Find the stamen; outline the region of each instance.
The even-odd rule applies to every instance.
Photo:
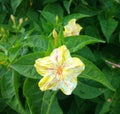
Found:
[[[59,68],[58,66],[57,73],[59,75],[61,75],[63,71],[63,67],[61,65]]]

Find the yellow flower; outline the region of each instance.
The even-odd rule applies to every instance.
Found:
[[[65,28],[64,32],[63,32],[65,37],[70,36],[80,35],[79,34],[82,28],[79,24],[76,24],[76,19],[72,19],[72,21],[71,19],[65,27],[64,25],[64,30]]]
[[[40,75],[45,76],[39,81],[38,85],[42,91],[51,90],[56,90],[60,89],[64,94],[69,95],[70,95],[77,85],[77,76],[84,70],[85,66],[82,61],[78,58],[74,57],[72,58],[69,51],[65,45],[63,45],[58,48],[54,49],[50,55],[51,56],[43,57],[45,58],[40,58],[35,61],[35,66],[36,70]]]

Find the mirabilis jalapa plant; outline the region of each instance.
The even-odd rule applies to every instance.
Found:
[[[85,69],[85,65],[84,64],[79,58],[75,57],[72,58],[70,54],[70,52],[64,44],[63,45],[59,47],[54,49],[51,53],[50,56],[44,57],[45,58],[40,58],[35,61],[35,67],[37,72],[42,76],[44,76],[40,81],[38,84],[39,88],[43,91],[50,90],[57,90],[61,89],[62,92],[67,95],[71,95],[73,90],[76,88],[77,84],[77,76]],[[80,31],[83,28],[78,24],[76,24],[76,19],[71,19],[68,23],[68,24],[64,26],[64,32],[63,30],[64,37],[70,36],[74,36],[79,35]],[[53,31],[54,43],[56,46],[57,33],[55,29]]]
[[[0,0],[0,113],[3,114],[108,114],[120,114],[120,69],[120,51],[115,51],[120,49],[120,26],[120,4],[119,0],[93,0],[82,0]]]

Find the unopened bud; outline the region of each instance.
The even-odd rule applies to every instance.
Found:
[[[58,38],[57,37],[57,33],[55,29],[53,29],[53,33],[52,31],[54,39]]]
[[[10,18],[11,16],[11,20],[14,20],[14,17],[11,13]]]
[[[58,22],[58,18],[59,19],[57,14],[56,17],[56,22]]]
[[[23,22],[23,18],[20,18],[19,21],[19,25],[20,27]]]
[[[3,27],[1,29],[2,34],[3,33],[5,32],[5,31]]]
[[[113,99],[109,98],[108,97],[107,102],[111,102],[112,100]]]
[[[16,25],[15,18],[11,13],[10,17],[13,23],[13,25]]]
[[[54,44],[56,45],[57,41],[57,33],[55,29],[53,29],[53,32],[52,32],[54,40]]]
[[[30,2],[30,6],[31,8],[33,4],[31,0]]]
[[[112,67],[113,69],[116,68],[113,64]]]
[[[25,21],[28,21],[28,18],[25,18]]]

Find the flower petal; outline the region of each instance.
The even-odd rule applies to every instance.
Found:
[[[74,32],[74,34],[76,35],[80,35],[79,34],[82,29],[82,27],[78,24],[77,23],[74,29],[75,34]]]
[[[34,65],[38,73],[43,76],[48,76],[52,75],[54,71],[54,67],[52,61],[51,62],[50,57],[43,57],[45,58],[40,58],[35,61],[35,65]]]
[[[79,24],[76,23],[76,19],[72,19],[72,21],[71,19],[65,27],[64,25],[64,29],[65,29],[63,32],[65,37],[68,36],[72,36],[79,35],[80,32],[82,28]]]
[[[43,77],[39,82],[38,85],[40,89],[40,90],[44,91],[52,89],[53,90],[57,90],[58,88],[57,87],[57,83],[55,79],[55,76],[45,76],[47,77]]]
[[[64,80],[65,81],[61,80],[60,82],[60,86],[59,86],[62,92],[67,95],[71,95],[72,91],[76,88],[77,84],[77,78],[72,78],[74,79]]]
[[[64,70],[63,74],[65,79],[67,80],[68,78],[77,77],[85,68],[85,66],[83,62],[78,58],[74,57],[75,58],[72,58],[65,63],[64,65],[64,69],[63,72]]]
[[[71,19],[68,23],[68,25],[72,25],[76,24],[76,19]]]
[[[64,45],[62,46],[61,46],[58,48],[54,49],[50,56],[51,61],[57,66],[61,65],[65,62],[66,62],[67,59],[71,58],[70,53],[66,46]]]

